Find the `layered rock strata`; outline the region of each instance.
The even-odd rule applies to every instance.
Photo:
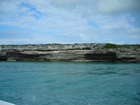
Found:
[[[140,62],[140,45],[120,45],[110,44],[92,43],[85,43],[83,44],[37,44],[19,45],[0,45],[0,61],[57,61],[55,60],[60,61],[101,61],[128,62]]]

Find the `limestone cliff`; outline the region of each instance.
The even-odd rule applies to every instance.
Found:
[[[112,61],[131,62],[140,62],[140,45],[119,45],[111,44],[93,43],[85,43],[83,44],[37,44],[19,45],[0,45],[0,61],[51,61],[55,60],[62,61]]]

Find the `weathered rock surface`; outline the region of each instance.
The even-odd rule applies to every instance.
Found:
[[[86,43],[84,44],[41,44],[23,45],[0,45],[0,61],[50,61],[54,60],[69,61],[111,61],[130,62],[140,62],[140,45],[120,45],[110,44],[92,43]]]

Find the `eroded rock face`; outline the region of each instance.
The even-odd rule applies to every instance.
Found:
[[[56,60],[61,61],[59,60],[66,61],[112,61],[131,62],[140,62],[140,45],[113,45],[109,46],[109,44],[85,43],[87,44],[46,44],[28,45],[0,45],[0,61],[47,61]]]

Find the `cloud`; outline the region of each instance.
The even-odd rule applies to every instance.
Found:
[[[101,0],[101,1],[98,5],[99,10],[104,13],[121,13],[133,11],[140,11],[140,0]]]
[[[87,39],[89,38],[85,36],[87,35],[81,34],[79,34],[79,37],[83,39],[85,41],[89,40]]]
[[[68,42],[72,43],[83,42],[112,42],[116,43],[121,42],[125,42],[130,43],[135,42],[137,36],[137,40],[140,39],[138,36],[140,36],[139,31],[140,14],[138,12],[140,11],[139,0],[97,0],[87,0],[89,1],[81,0],[26,0],[0,0],[0,35],[1,43],[20,43],[46,43],[57,42],[61,43]],[[3,29],[3,27],[8,27],[11,29]],[[130,40],[132,36],[134,41]],[[23,38],[22,42],[20,38]],[[130,41],[126,41],[127,38]],[[8,40],[13,40],[9,42]],[[6,41],[7,38],[7,42]]]
[[[17,5],[18,3],[14,1],[13,2],[6,0],[5,1],[1,0],[0,3],[0,11],[2,11],[8,13],[15,11],[16,11],[17,7]],[[5,7],[6,7],[6,8],[5,9]]]
[[[58,7],[71,8],[75,7],[76,6],[80,3],[82,2],[79,0],[51,0],[51,2],[50,3],[55,6]],[[83,1],[84,0],[82,0],[82,1]]]
[[[51,43],[57,41],[57,38],[54,36],[52,36],[46,33],[42,33],[37,31],[38,32],[34,32],[34,30],[30,31],[32,30],[28,30],[22,29],[24,30],[20,29],[22,30],[12,29],[8,29],[8,31],[0,30],[0,36],[1,34],[0,39],[0,44],[13,44],[11,43],[16,44],[26,44],[30,43],[39,44]]]
[[[140,1],[138,0],[97,0],[99,1],[95,0],[87,0],[89,1],[81,0],[51,0],[50,2],[52,6],[54,6],[60,8],[71,9],[69,10],[74,9],[80,9],[78,8],[82,9],[86,10],[86,11],[91,13],[94,14],[98,14],[102,13],[107,14],[115,14],[129,12],[138,11],[136,12],[140,11]]]

